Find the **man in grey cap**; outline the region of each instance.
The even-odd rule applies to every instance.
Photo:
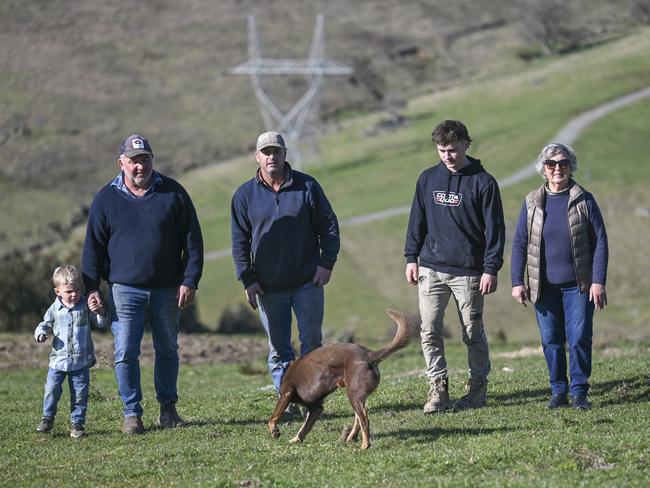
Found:
[[[203,268],[203,246],[201,230],[193,204],[185,189],[176,181],[155,171],[151,146],[143,136],[133,134],[120,145],[118,164],[121,173],[97,193],[90,209],[82,259],[83,276],[88,296],[88,305],[104,303],[98,288],[102,279],[108,283],[111,305],[111,325],[115,346],[115,373],[124,409],[123,431],[128,434],[144,433],[139,357],[145,322],[149,322],[155,354],[154,377],[156,398],[160,404],[159,427],[172,428],[185,424],[176,411],[179,363],[177,339],[181,309],[188,307],[193,301]]]
[[[255,158],[259,166],[255,176],[238,188],[232,199],[231,214],[232,251],[238,280],[242,282],[248,303],[255,309],[259,308],[260,317],[269,339],[268,365],[276,390],[279,391],[284,370],[295,357],[291,344],[291,329],[292,309],[296,316],[301,356],[322,345],[322,325],[324,305],[324,287],[329,281],[340,248],[339,229],[337,218],[322,188],[314,178],[306,174],[293,170],[286,160],[287,150],[283,136],[276,132],[265,132],[257,138]]]

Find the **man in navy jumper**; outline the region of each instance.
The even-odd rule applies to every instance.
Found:
[[[295,357],[291,344],[291,321],[292,309],[296,316],[300,342],[300,353],[303,355],[322,345],[322,326],[324,303],[324,286],[329,282],[340,246],[338,220],[319,183],[309,175],[293,170],[285,160],[287,149],[282,135],[276,132],[268,132],[260,135],[257,141],[255,157],[259,167],[254,177],[239,187],[233,197],[231,211],[232,252],[238,280],[242,282],[248,302],[254,309],[259,308],[260,317],[269,339],[268,365],[275,387],[279,391],[282,377],[287,366]]]
[[[438,164],[424,171],[418,179],[410,214],[405,247],[407,282],[418,286],[421,320],[421,342],[426,364],[426,372],[430,387],[427,401],[424,406],[424,413],[442,412],[452,407],[448,392],[447,366],[444,354],[443,323],[445,309],[452,294],[457,306],[463,341],[467,345],[469,370],[468,393],[455,403],[454,410],[483,407],[486,403],[487,377],[490,370],[489,351],[483,320],[484,295],[492,293],[497,289],[497,274],[503,263],[505,230],[502,205],[498,186],[494,178],[484,170],[480,161],[465,154],[472,141],[464,124],[455,120],[446,120],[436,126],[431,136],[441,160]]]
[[[151,146],[145,138],[137,134],[128,137],[120,147],[118,163],[121,173],[97,193],[90,209],[82,260],[84,282],[88,291],[88,304],[104,304],[98,288],[102,279],[108,282],[111,306],[111,327],[115,344],[115,371],[119,392],[124,405],[124,433],[143,434],[139,354],[146,319],[151,329],[155,354],[154,379],[157,399],[160,404],[159,426],[171,428],[185,424],[176,411],[179,362],[177,337],[179,326],[180,310],[189,306],[193,301],[203,269],[203,245],[200,225],[190,197],[178,182],[155,171]]]

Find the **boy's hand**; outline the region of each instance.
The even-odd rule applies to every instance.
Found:
[[[45,334],[40,334],[37,338],[37,342],[40,343],[42,343],[46,341],[47,339],[47,335]]]
[[[91,311],[99,315],[105,315],[104,309],[102,305],[96,300],[91,300],[88,302],[88,306]]]
[[[101,295],[99,291],[93,291],[88,295],[87,299],[87,303],[90,310],[98,314],[97,308],[103,308],[103,301]]]

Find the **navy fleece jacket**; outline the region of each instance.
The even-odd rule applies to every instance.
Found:
[[[499,189],[495,179],[483,168],[480,161],[468,156],[469,164],[455,173],[450,171],[442,162],[424,171],[418,179],[410,214],[405,246],[405,256],[408,263],[418,262],[422,266],[458,276],[476,276],[486,273],[496,276],[503,263],[505,232],[503,212]]]
[[[313,278],[317,265],[331,270],[337,258],[340,246],[339,228],[337,218],[321,187],[313,177],[289,168],[289,174],[277,193],[257,176],[241,185],[233,196],[231,210],[232,253],[236,269],[236,275],[245,288],[256,282],[266,291],[287,291],[303,285]]]
[[[98,289],[101,279],[114,283],[152,288],[169,287],[183,285],[196,289],[202,274],[203,262],[203,244],[201,230],[194,207],[188,194],[180,183],[161,174],[162,181],[153,191],[140,198],[131,198],[110,184],[102,188],[95,197],[90,209],[82,259],[83,277],[88,292]]]

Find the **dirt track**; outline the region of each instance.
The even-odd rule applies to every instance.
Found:
[[[183,335],[179,336],[179,355],[182,364],[188,364],[236,362],[246,362],[255,361],[266,356],[268,349],[265,337],[249,338],[235,338],[206,334]],[[0,339],[0,370],[26,368],[43,368],[47,367],[51,343],[38,344],[31,335],[20,335],[7,339]],[[113,349],[113,341],[111,335],[94,335],[93,339],[95,345],[98,364],[103,367],[112,367]],[[153,350],[150,336],[144,336],[142,343],[142,351],[140,359],[142,365],[153,365]]]

